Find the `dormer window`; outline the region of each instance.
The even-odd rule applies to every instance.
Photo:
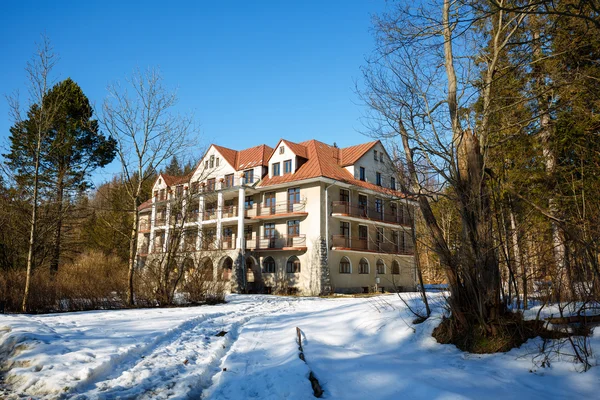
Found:
[[[284,174],[287,174],[292,173],[292,160],[288,160],[284,161]]]
[[[279,162],[277,163],[272,164],[272,176],[280,176],[280,164]]]
[[[219,167],[219,162],[220,160],[218,156],[216,159],[216,167]]]
[[[279,154],[284,154],[285,150],[285,147],[284,146],[280,146],[279,150]]]
[[[205,169],[208,169],[209,165],[209,161],[207,159],[205,162]]]
[[[162,183],[162,179],[159,178],[158,183],[160,186]]]
[[[391,183],[390,187],[392,190],[396,190],[396,181],[395,177],[391,177],[391,182],[389,183]]]
[[[210,168],[214,168],[214,163],[215,157],[216,156],[212,155],[210,157]]]
[[[380,152],[379,155],[379,161],[382,162],[383,162],[383,152]]]
[[[374,160],[377,161],[378,159],[378,154],[377,150],[374,150]]]
[[[359,172],[359,178],[361,181],[365,181],[366,179],[365,173],[365,169],[364,167],[360,167]]]
[[[379,186],[383,185],[382,184],[382,177],[380,172],[376,172],[376,184]]]

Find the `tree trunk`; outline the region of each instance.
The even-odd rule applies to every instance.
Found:
[[[52,275],[56,274],[58,271],[61,248],[61,235],[63,216],[63,199],[64,191],[63,178],[59,177],[57,184],[57,196],[56,200],[57,204],[56,211],[56,224],[53,237],[53,251],[50,266],[50,271]]]
[[[133,201],[133,219],[131,232],[130,239],[129,258],[128,263],[128,292],[127,303],[130,307],[134,306],[134,275],[136,262],[137,252],[137,244],[138,224],[139,216],[137,207],[137,201],[135,198]]]
[[[526,263],[522,262],[521,257],[521,252],[517,228],[516,219],[513,208],[512,202],[509,198],[509,213],[511,232],[511,236],[514,256],[515,270],[521,269],[522,292],[523,296],[523,308],[528,310],[528,285],[527,270]]]
[[[29,305],[28,303],[30,291],[31,278],[33,266],[34,250],[36,238],[37,228],[38,194],[40,160],[41,145],[42,143],[41,132],[38,132],[38,138],[36,146],[33,187],[33,201],[30,225],[30,236],[28,246],[28,251],[26,273],[26,280],[22,304],[22,312],[27,313]]]

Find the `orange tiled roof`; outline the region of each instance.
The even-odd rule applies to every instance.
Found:
[[[170,187],[175,185],[187,183],[191,177],[192,173],[182,176],[178,176],[168,175],[164,173],[163,173],[159,176],[162,176],[167,186]]]
[[[341,166],[348,166],[353,164],[357,161],[376,144],[380,141],[378,140],[370,142],[361,144],[340,149],[341,157]]]
[[[150,209],[152,206],[152,197],[144,202],[139,206],[138,205],[138,210],[141,211],[148,209]]]
[[[298,156],[305,158],[308,158],[306,146],[292,142],[289,141],[284,139],[280,140],[285,143],[292,152]]]
[[[212,146],[222,155],[229,164],[235,168],[237,155],[239,153],[235,150],[213,144]]]
[[[299,144],[307,149],[307,161],[299,167],[295,173],[271,177],[266,176],[258,185],[262,187],[284,183],[299,181],[319,177],[325,177],[349,184],[391,195],[400,196],[400,192],[386,188],[367,182],[356,179],[343,165],[343,159],[339,156],[344,154],[344,150],[351,149],[351,157],[357,160],[377,143],[377,141],[344,149],[340,149],[315,140],[310,140]],[[360,153],[361,156],[355,156]]]
[[[236,170],[246,169],[261,165],[266,167],[268,164],[268,160],[269,156],[273,151],[273,149],[263,144],[258,146],[257,146],[237,152],[236,163],[232,164]]]

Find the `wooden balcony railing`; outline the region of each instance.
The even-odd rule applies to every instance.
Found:
[[[412,244],[406,243],[404,245],[386,241],[376,242],[378,241],[371,241],[367,239],[353,238],[343,235],[332,235],[332,247],[335,248],[346,249],[360,251],[366,251],[390,254],[410,255],[414,255],[414,248]]]
[[[341,214],[353,217],[379,221],[401,225],[410,225],[410,221],[406,212],[401,208],[394,212],[390,212],[388,211],[384,212],[371,207],[358,205],[351,205],[350,203],[343,201],[333,201],[331,205],[332,213],[335,214]]]
[[[258,237],[256,240],[256,244],[255,249],[263,250],[268,249],[298,248],[306,247],[306,236],[303,234],[299,234],[297,235],[281,235],[274,237]]]

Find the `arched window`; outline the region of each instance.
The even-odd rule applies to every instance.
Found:
[[[226,257],[222,265],[222,273],[221,277],[223,281],[227,281],[230,280],[232,272],[233,266],[233,261],[230,257]]]
[[[394,260],[392,264],[392,274],[399,275],[400,273],[400,266],[397,260]]]
[[[351,272],[351,265],[349,260],[347,257],[343,257],[340,261],[340,263],[339,272],[343,274],[350,274]]]
[[[275,273],[276,264],[273,258],[269,256],[270,257],[266,257],[263,261],[263,269],[264,273]]]
[[[385,265],[382,259],[379,259],[377,262],[376,266],[377,270],[377,274],[385,274]]]
[[[369,274],[369,266],[368,262],[365,258],[361,258],[360,262],[359,263],[359,274]]]
[[[293,256],[288,259],[286,268],[286,272],[289,273],[300,273],[301,271],[301,265],[299,259],[295,256]]]

